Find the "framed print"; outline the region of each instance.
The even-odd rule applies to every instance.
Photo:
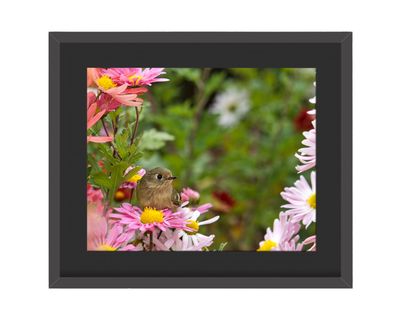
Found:
[[[348,32],[296,33],[74,33],[51,32],[49,36],[50,60],[50,263],[49,287],[75,287],[352,287],[352,138],[351,133],[352,109],[352,34]]]

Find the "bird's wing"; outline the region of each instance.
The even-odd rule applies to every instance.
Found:
[[[171,198],[172,202],[172,203],[178,206],[181,205],[181,200],[180,193],[178,193],[174,188],[172,194]]]

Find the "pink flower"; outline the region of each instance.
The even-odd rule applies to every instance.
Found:
[[[181,236],[184,231],[180,230],[172,230],[168,229],[156,237],[153,234],[153,240],[155,247],[155,251],[201,251],[205,248],[209,247],[213,243],[214,235],[206,236],[199,233],[195,238],[191,238],[187,236]]]
[[[148,90],[145,88],[128,88],[128,84],[125,84],[118,86],[110,79],[106,76],[102,76],[96,80],[96,82],[99,88],[103,93],[100,98],[98,103],[101,110],[105,110],[108,112],[114,110],[122,105],[127,106],[138,107],[142,105],[144,99],[138,98],[138,94],[146,92]]]
[[[110,226],[107,222],[107,219],[99,212],[94,212],[88,211],[87,224],[87,250],[90,251],[135,251],[139,250],[134,246],[128,243],[132,238],[135,232],[124,232],[124,228],[120,225],[114,225]]]
[[[290,203],[281,206],[288,209],[284,214],[290,216],[293,222],[297,222],[302,221],[306,228],[312,223],[316,221],[316,176],[315,171],[312,171],[310,175],[311,179],[311,187],[308,183],[306,179],[302,176],[294,183],[294,187],[286,187],[281,194],[282,198]]]
[[[95,124],[99,121],[106,111],[107,110],[104,110],[97,112],[97,105],[95,101],[96,99],[94,93],[90,92],[87,95],[87,129],[89,129]],[[88,137],[87,135],[87,142],[91,142],[102,143],[111,141],[114,139],[111,137],[107,137],[93,136],[89,135]]]
[[[181,200],[184,202],[192,200],[197,200],[201,197],[200,196],[199,192],[196,191],[190,188],[183,188],[183,189],[180,195],[181,196]]]
[[[169,81],[168,79],[162,78],[157,78],[160,74],[165,74],[164,68],[111,68],[107,69],[93,68],[88,68],[88,85],[95,83],[102,93],[99,98],[98,105],[99,109],[108,112],[114,110],[122,105],[125,106],[138,107],[143,104],[143,99],[139,98],[138,95],[145,93],[148,89],[139,86],[150,86],[151,83],[158,82]]]
[[[279,218],[274,220],[273,226],[273,230],[270,228],[267,229],[264,239],[264,241],[260,242],[260,248],[256,251],[301,251],[302,247],[301,245],[297,245],[299,238],[298,233],[300,229],[300,224],[292,221],[284,213],[280,213]]]
[[[131,86],[151,86],[152,83],[169,81],[169,79],[163,78],[156,78],[160,75],[165,74],[164,68],[144,68],[146,69],[138,68],[110,68],[106,69],[102,69],[101,74],[109,76],[117,85],[123,85],[125,84]]]
[[[299,239],[299,236],[296,236],[292,239],[282,244],[280,248],[281,248],[280,251],[302,251],[303,247],[303,243],[298,243]]]
[[[210,203],[206,203],[202,205],[201,205],[194,210],[198,211],[201,215],[202,214],[208,211],[212,206],[212,204]]]
[[[97,68],[87,68],[87,87],[93,87],[95,85],[95,81],[99,76],[99,69]]]
[[[315,167],[316,163],[316,120],[312,121],[313,128],[309,131],[303,133],[305,139],[301,143],[307,147],[299,148],[299,154],[296,153],[295,155],[300,161],[303,164],[296,166],[296,170],[300,173]]]
[[[314,236],[311,236],[305,239],[302,243],[303,246],[308,245],[312,244],[311,245],[311,247],[306,251],[316,251],[316,235],[312,235]]]
[[[91,203],[98,203],[102,201],[103,199],[103,195],[100,189],[95,189],[92,185],[88,183],[87,186],[87,201]]]
[[[120,225],[126,226],[128,231],[135,230],[139,230],[142,232],[153,231],[158,229],[164,231],[168,228],[176,228],[188,230],[192,230],[186,226],[186,222],[178,211],[174,213],[169,209],[159,210],[147,207],[142,210],[128,203],[124,203],[118,208],[113,208],[117,213],[110,214],[110,218],[116,219],[116,223]]]

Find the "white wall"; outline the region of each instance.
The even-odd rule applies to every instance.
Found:
[[[395,6],[396,1],[340,1],[232,1],[157,1],[69,1],[42,3],[35,1],[2,1],[0,65],[0,87],[2,91],[0,102],[1,161],[0,170],[1,228],[0,289],[2,293],[0,313],[2,319],[21,319],[25,318],[90,319],[231,319],[292,319],[321,318],[325,320],[367,316],[393,319],[398,312],[398,294],[392,291],[399,286],[399,262],[394,259],[399,256],[399,169],[400,87],[398,17],[399,10]],[[165,290],[48,290],[48,204],[48,147],[47,143],[48,127],[48,31],[161,31],[354,31],[354,289],[348,290]]]

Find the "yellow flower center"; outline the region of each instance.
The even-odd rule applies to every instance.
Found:
[[[138,175],[140,174],[136,174],[134,175],[126,181],[136,183],[143,178],[141,177],[143,176]]]
[[[134,85],[138,85],[140,81],[143,77],[139,75],[133,74],[135,75],[130,76],[129,79],[132,83]]]
[[[153,208],[146,207],[143,211],[141,215],[140,220],[143,224],[158,223],[162,223],[164,220],[164,215],[162,211],[157,210]]]
[[[108,90],[114,87],[116,87],[116,85],[110,77],[106,75],[104,75],[98,79],[97,78],[97,82],[98,86],[102,87],[104,90]]]
[[[316,209],[316,193],[313,193],[307,200],[307,202],[310,206],[311,208]]]
[[[271,249],[275,248],[277,245],[277,243],[271,240],[268,240],[263,242],[259,249],[256,250],[259,251],[271,251]]]
[[[193,235],[197,233],[199,229],[199,225],[197,221],[193,220],[192,221],[191,219],[186,221],[186,226],[192,229],[194,231],[187,232],[187,234],[192,235]]]
[[[101,251],[116,251],[116,248],[113,247],[107,244],[103,244],[99,246],[98,245],[98,250]]]

